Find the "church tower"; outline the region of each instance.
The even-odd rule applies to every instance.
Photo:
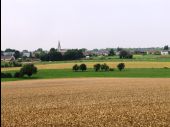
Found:
[[[61,52],[61,48],[60,41],[58,41],[58,52]]]

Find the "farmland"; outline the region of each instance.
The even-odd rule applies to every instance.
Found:
[[[40,79],[44,79],[61,78],[73,78],[90,77],[123,77],[121,78],[126,77],[132,78],[134,77],[156,78],[170,78],[170,69],[158,68],[128,68],[121,72],[119,70],[115,69],[114,71],[106,72],[96,72],[92,69],[89,69],[85,72],[80,72],[82,71],[76,72],[75,72],[70,69],[43,69],[39,70],[37,74],[32,76],[31,78],[26,77],[22,78],[2,78],[1,81],[8,81],[25,80]],[[16,71],[7,71],[13,73]]]
[[[62,79],[40,80],[21,81],[13,82],[3,82],[1,87],[1,103],[2,101],[1,109],[2,113],[1,114],[2,126],[59,126],[63,127],[72,126],[91,127],[96,126],[101,127],[132,126],[169,126],[170,124],[169,114],[170,110],[170,79],[158,78],[148,78],[144,79],[140,78],[122,78],[124,79],[116,78],[80,78],[76,79]]]
[[[170,68],[170,62],[124,62],[126,66],[126,68],[162,68],[166,67]],[[72,68],[72,66],[76,63],[76,64],[80,64],[83,62],[68,63],[63,63],[57,62],[59,63],[47,62],[49,63],[39,64],[35,64],[38,68],[39,69],[68,69]],[[84,62],[87,66],[88,68],[92,68],[94,64],[99,63],[104,63],[108,64],[111,68],[116,68],[117,64],[121,62]],[[8,68],[1,68],[1,71],[18,70],[21,68],[17,67],[10,67]]]

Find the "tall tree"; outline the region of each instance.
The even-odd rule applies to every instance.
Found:
[[[165,47],[164,45],[164,50],[169,50],[169,46],[167,44]]]

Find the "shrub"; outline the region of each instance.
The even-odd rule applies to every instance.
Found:
[[[5,78],[5,73],[1,72],[1,78]]]
[[[117,66],[117,68],[121,71],[125,68],[125,64],[123,63],[119,63]]]
[[[164,69],[168,69],[168,67],[164,67]]]
[[[87,69],[87,68],[86,64],[81,64],[79,69],[83,71],[86,71]]]
[[[21,78],[22,76],[23,75],[19,72],[15,72],[14,74],[14,78]]]
[[[12,74],[10,73],[2,73],[1,71],[1,78],[12,78]]]
[[[110,68],[109,71],[114,71],[114,68]]]
[[[34,64],[26,64],[20,69],[20,73],[22,76],[27,75],[29,77],[33,76],[32,75],[37,73],[37,67],[34,66]]]
[[[23,65],[21,63],[17,62],[13,62],[13,66],[16,67],[21,67]]]
[[[99,71],[101,67],[101,65],[99,64],[95,64],[94,66],[94,70],[97,71]]]
[[[101,70],[104,71],[108,71],[109,70],[109,66],[108,65],[104,63],[104,64],[101,65]]]
[[[78,71],[79,69],[79,67],[76,63],[72,68],[73,71]]]

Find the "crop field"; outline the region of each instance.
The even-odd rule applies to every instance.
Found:
[[[126,68],[162,68],[166,67],[170,68],[170,62],[124,62],[126,66]],[[73,68],[71,67],[75,64],[81,64],[80,62],[70,63],[56,63],[55,61],[55,64],[49,63],[51,64],[39,64],[35,65],[39,68],[37,69],[68,69]],[[111,68],[116,68],[117,64],[121,62],[84,62],[87,66],[89,68],[93,68],[93,65],[97,63],[104,63],[108,64]],[[10,67],[8,68],[1,68],[1,71],[18,70],[21,68],[17,67]]]
[[[87,127],[137,127],[141,126],[158,127],[168,127],[170,124],[170,78],[101,78],[74,78],[70,79],[51,79],[22,81],[8,82],[2,82],[1,87],[1,120],[3,127],[16,126],[31,126],[29,127],[38,126],[74,127],[76,126]]]

